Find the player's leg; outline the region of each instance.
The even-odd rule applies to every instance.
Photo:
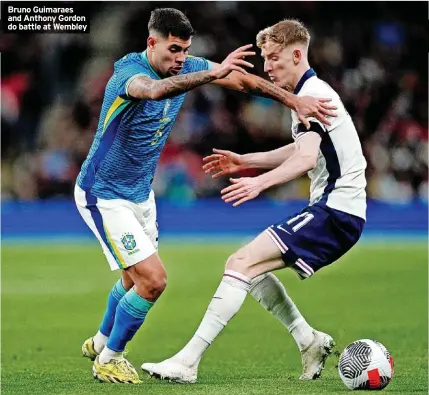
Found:
[[[114,375],[116,381],[125,382],[137,382],[138,375],[130,363],[124,359],[123,354],[126,345],[134,336],[145,320],[147,313],[166,287],[166,272],[158,255],[154,241],[157,237],[156,224],[152,224],[154,215],[151,214],[153,207],[152,201],[138,207],[133,204],[129,205],[132,215],[132,220],[123,221],[128,227],[117,226],[115,221],[117,216],[114,211],[109,209],[103,210],[103,219],[107,228],[112,228],[111,235],[112,243],[115,243],[119,252],[124,258],[127,267],[123,268],[132,281],[134,285],[120,301],[117,307],[113,327],[106,346],[94,364],[94,372],[99,379],[107,381]],[[140,208],[146,213],[145,217],[149,220],[146,224],[140,217]],[[125,378],[122,372],[126,372]]]
[[[134,290],[140,295],[150,301],[154,301],[162,292],[166,285],[159,286],[159,282],[165,282],[166,274],[163,266],[157,254],[127,269],[122,271],[122,297],[134,286]],[[137,220],[144,230],[156,251],[158,247],[158,228],[156,218],[156,211],[155,200],[153,191],[152,190],[147,201],[139,204],[129,204],[132,208]],[[113,322],[115,317],[116,307],[119,302],[120,298],[116,301],[115,310],[111,309],[105,314],[106,328],[101,327],[96,336],[101,333],[101,342],[104,342],[103,347],[105,345],[113,327]],[[152,294],[158,290],[158,296]],[[104,359],[102,355],[101,360]]]
[[[131,287],[129,276],[125,273],[120,277],[125,281],[118,280],[113,286],[108,296],[106,309],[99,329],[95,335],[86,339],[82,346],[82,355],[94,361],[96,357],[100,354],[106,343],[112,327],[117,305],[122,297]],[[116,268],[116,262],[98,229],[94,220],[94,215],[87,206],[87,202],[86,193],[76,185],[75,192],[75,198],[77,209],[85,222],[97,238],[108,261],[110,266]]]
[[[112,330],[117,306],[122,297],[133,287],[134,283],[126,271],[121,271],[121,277],[114,285],[109,294],[106,308],[100,327],[96,334],[85,342],[83,348],[83,355],[88,357],[93,360],[99,355],[105,346]]]
[[[302,373],[300,377],[301,380],[310,380],[319,378],[327,356],[333,351],[334,343],[332,337],[311,327],[298,309],[293,301],[287,293],[286,289],[273,273],[266,273],[252,280],[252,284],[250,292],[255,299],[268,311],[274,315],[288,330],[293,337],[301,353],[302,359]]]
[[[319,377],[327,357],[332,350],[334,343],[332,337],[316,330],[313,331],[313,339],[310,343],[310,328],[285,292],[280,283],[273,281],[273,276],[256,277],[270,270],[274,270],[285,265],[291,267],[303,279],[311,276],[319,269],[333,262],[348,250],[359,238],[362,228],[362,220],[348,217],[343,219],[336,214],[335,219],[326,208],[315,207],[269,228],[265,233],[271,240],[271,246],[276,245],[274,253],[261,259],[258,255],[268,245],[264,242],[261,249],[255,241],[264,239],[261,235],[246,247],[234,254],[228,262],[228,268],[242,276],[241,281],[254,277],[255,283],[254,292],[257,297],[258,282],[261,286],[265,284],[268,291],[261,292],[261,300],[266,308],[273,308],[280,307],[277,317],[289,327],[302,351],[303,369],[302,379],[313,379]],[[196,380],[196,366],[209,341],[201,335],[207,317],[211,315],[208,311],[197,332],[201,336],[194,336],[185,348],[174,357],[159,364],[144,364],[143,369],[148,372],[180,381],[192,382]],[[295,331],[294,322],[300,328]],[[270,298],[274,298],[274,302],[270,302]],[[210,305],[216,304],[214,299]],[[303,349],[304,343],[309,345]],[[344,225],[339,227],[339,223]],[[188,365],[193,362],[193,366]]]
[[[137,303],[140,299],[135,295],[138,295],[150,302],[154,302],[164,290],[165,286],[166,272],[158,255],[155,252],[153,255],[129,268],[122,271],[122,282],[127,291],[132,290],[127,294],[127,298],[131,298],[131,295],[135,293],[133,300]],[[158,228],[156,220],[156,207],[154,194],[152,190],[147,201],[139,204],[130,203],[128,207],[131,207],[136,220],[137,220],[145,234],[146,240],[148,238],[156,251],[158,247]],[[118,349],[118,344],[114,344],[118,339],[115,326],[115,332],[113,333],[111,342],[109,342],[113,349]],[[117,353],[107,351],[106,355],[99,357],[102,361]],[[122,235],[122,241],[124,237],[131,237],[130,233]],[[123,306],[121,303],[121,310],[128,305],[124,301]],[[134,254],[132,246],[128,246]],[[127,314],[122,311],[121,314]],[[134,286],[133,290],[130,289]]]
[[[249,292],[260,304],[263,307],[285,326],[293,337],[298,346],[301,351],[307,348],[312,342],[314,338],[313,328],[308,324],[287,292],[285,287],[273,273],[266,273],[257,277],[252,280]]]
[[[280,256],[278,245],[274,242],[274,249],[276,252],[272,255],[264,255],[264,251],[268,253],[272,248],[273,239],[269,240],[264,236],[260,236],[258,240],[252,243],[240,250],[229,259],[227,267],[241,273],[247,265],[242,262],[249,262],[245,274],[248,278],[252,278],[250,287],[248,292],[267,310],[273,314],[278,320],[284,324],[292,335],[301,351],[305,350],[314,340],[314,329],[309,325],[287,293],[285,288],[281,282],[270,271],[284,267],[285,263]],[[198,343],[198,339],[193,339],[189,344],[189,352],[194,349],[193,345]],[[188,349],[186,346],[183,351],[184,357],[193,360],[187,353]],[[263,261],[261,260],[268,256],[275,256],[276,258]],[[246,259],[246,254],[255,257],[255,260]],[[259,258],[258,252],[263,252]],[[265,274],[256,275],[261,272]],[[208,311],[207,315],[211,315]]]
[[[127,273],[134,283],[134,285],[119,302],[116,312],[113,327],[105,347],[98,358],[100,363],[107,363],[113,359],[122,359],[122,354],[126,345],[134,336],[143,323],[148,312],[164,290],[166,286],[166,272],[158,255],[155,251],[151,256],[127,269]]]
[[[293,269],[301,279],[309,278],[318,270],[334,262],[351,248],[358,240],[362,231],[363,220],[354,216],[331,209],[323,205],[315,205],[309,207],[298,214],[269,227],[266,232],[278,245],[282,253],[282,258],[286,265]],[[299,338],[301,330],[308,332],[309,328],[305,321],[298,318],[298,328],[291,331],[301,351],[303,368],[300,379],[309,380],[319,378],[323,369],[326,359],[333,350],[335,344],[331,336],[313,329],[314,337],[310,344],[306,345],[300,344]]]
[[[133,285],[132,280],[126,272],[122,270],[121,277],[113,286],[108,296],[106,309],[99,329],[95,335],[85,340],[82,346],[82,355],[94,361],[104,347],[110,334],[113,325],[116,308],[120,300]],[[80,188],[76,185],[75,192],[75,199],[77,208],[80,214],[88,226],[101,244],[102,248],[112,270],[117,269],[117,263],[115,258],[112,254],[107,243],[100,232],[94,219],[101,218],[101,214],[95,211],[94,207],[88,207],[87,194]]]
[[[229,257],[222,280],[211,301],[200,325],[195,334],[185,347],[173,357],[158,364],[144,363],[141,368],[149,374],[179,382],[186,382],[191,383],[196,381],[198,365],[204,352],[238,311],[241,307],[251,286],[251,279],[269,271],[279,269],[284,267],[280,251],[276,245],[266,233],[262,233],[251,242]]]
[[[97,199],[89,194],[80,190],[77,194],[78,209],[89,226],[99,240],[112,270],[121,269],[126,270],[148,259],[148,263],[154,261],[156,272],[156,265],[159,260],[156,253],[156,249],[147,233],[138,220],[132,204],[118,199],[112,200]],[[115,329],[115,325],[118,315],[124,317],[124,309],[138,321],[142,320],[154,302],[149,300],[143,301],[136,297],[132,288],[121,298],[116,298],[116,307],[113,326],[111,320],[111,314],[109,314],[109,326],[111,326],[111,332],[106,345],[95,360],[93,368],[94,376],[103,381],[114,382],[127,382],[134,383],[139,382],[138,374],[132,366],[123,356],[121,347],[116,346],[121,339],[117,334],[120,329]],[[117,285],[121,285],[125,291],[134,283],[135,278],[127,271],[122,277],[123,281]],[[114,332],[113,346],[109,349],[109,341]],[[128,332],[128,337],[124,335],[126,339],[130,337]]]

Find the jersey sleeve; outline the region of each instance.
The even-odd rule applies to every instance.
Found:
[[[323,81],[319,80],[316,86],[311,86],[311,88],[304,87],[299,96],[311,96],[315,98],[330,98],[331,102],[328,103],[337,107],[337,110],[333,111],[337,114],[337,117],[328,117],[327,119],[330,121],[331,125],[325,125],[316,118],[312,117],[308,118],[310,125],[310,129],[307,130],[303,123],[298,123],[296,133],[296,137],[297,139],[307,132],[311,131],[319,134],[323,138],[323,133],[328,133],[342,123],[347,113],[341,100],[337,93]]]
[[[306,127],[303,123],[299,122],[297,126],[296,137],[296,141],[306,133],[309,132],[314,132],[320,135],[321,138],[323,138],[323,134],[328,132],[324,125],[321,122],[315,118],[310,118],[309,120],[310,124],[310,128],[308,130]]]
[[[124,61],[116,66],[116,81],[117,95],[124,98],[131,98],[128,94],[128,87],[133,79],[139,76],[145,76],[151,79],[149,71],[141,64],[133,61]]]
[[[187,72],[190,73],[208,70],[212,70],[212,66],[211,64],[207,59],[200,57],[196,57],[189,55],[188,55],[186,60],[187,66]]]

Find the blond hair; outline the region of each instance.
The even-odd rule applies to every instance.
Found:
[[[291,19],[286,19],[272,26],[265,28],[258,33],[256,38],[258,47],[260,48],[269,41],[280,45],[282,49],[291,44],[300,43],[304,44],[308,47],[311,38],[308,30],[300,20]]]

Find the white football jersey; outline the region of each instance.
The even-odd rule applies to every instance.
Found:
[[[366,219],[366,180],[365,176],[366,162],[355,126],[350,116],[346,110],[338,94],[325,82],[318,78],[314,70],[310,69],[303,76],[293,92],[299,96],[309,96],[333,99],[328,103],[336,106],[337,117],[329,119],[331,126],[324,125],[315,118],[311,118],[312,128],[308,131],[315,131],[321,135],[322,139],[316,167],[307,173],[311,180],[310,193],[310,205],[319,202],[325,202],[327,206]],[[292,111],[292,135],[295,141],[304,135],[306,131],[305,126],[299,122],[296,111]]]

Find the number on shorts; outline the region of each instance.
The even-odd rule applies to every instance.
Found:
[[[292,227],[293,232],[296,232],[309,222],[314,218],[314,215],[310,213],[306,212],[298,215],[287,221],[287,224],[290,225],[295,222],[301,218],[304,218],[300,222]]]

